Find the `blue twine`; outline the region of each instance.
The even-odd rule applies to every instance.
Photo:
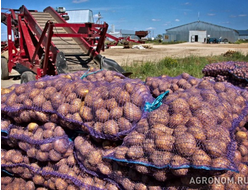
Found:
[[[97,71],[88,73],[90,69],[89,69],[79,78],[82,79],[88,76],[89,75],[94,74],[103,70],[104,69],[101,69]]]
[[[169,90],[167,90],[167,91],[159,95],[153,102],[154,103],[147,102],[145,103],[144,110],[148,112],[149,112],[153,111],[157,109],[162,105],[162,101],[165,96],[169,94]]]
[[[13,174],[2,168],[1,167],[1,171],[4,172],[10,176],[14,176],[14,174]]]

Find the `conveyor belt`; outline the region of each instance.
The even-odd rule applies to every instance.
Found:
[[[90,66],[95,66],[96,68],[96,64],[92,60],[76,42],[72,37],[52,37],[52,41],[59,51],[63,52],[67,61],[69,72],[84,70],[88,69]],[[34,17],[41,28],[43,31],[43,29],[45,25],[48,20],[52,21],[54,23],[58,23],[49,13],[43,12],[31,12],[31,15]],[[61,27],[54,27],[53,31],[55,35],[57,33],[63,34],[61,33],[67,33],[68,32]]]

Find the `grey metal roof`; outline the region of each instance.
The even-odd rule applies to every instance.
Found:
[[[198,23],[196,24],[201,23],[206,24],[214,26],[223,28],[231,30],[233,30],[238,33],[238,31],[234,29],[222,26],[210,23],[202,21],[197,21],[189,23],[174,27],[167,29],[166,28],[166,32],[168,30],[170,30],[181,27],[188,25]]]

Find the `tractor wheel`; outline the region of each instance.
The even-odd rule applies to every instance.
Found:
[[[8,67],[7,59],[2,57],[1,60],[1,79],[3,80],[7,80],[9,78],[9,74]]]
[[[30,71],[24,71],[26,72],[22,73],[21,78],[21,84],[30,82],[31,81],[35,81],[36,79],[34,73],[33,73]]]

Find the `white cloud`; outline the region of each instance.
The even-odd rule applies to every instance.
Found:
[[[245,14],[244,14],[237,15],[240,17],[244,17],[248,15]]]
[[[79,3],[86,2],[89,0],[74,0],[71,2],[75,3]]]
[[[210,16],[214,16],[216,14],[212,13],[208,13],[207,15]]]
[[[176,23],[177,22],[181,21],[179,19],[175,19]]]
[[[234,15],[229,16],[232,18],[233,18],[237,17]]]
[[[160,19],[152,19],[152,21],[157,22],[155,21],[160,21]]]
[[[169,25],[171,26],[171,22],[169,20],[168,22],[166,22],[162,25],[166,26],[170,26]]]
[[[152,27],[148,27],[148,28],[145,29],[147,30],[154,30],[156,28]]]
[[[189,5],[191,3],[187,2],[185,3],[183,4],[185,5]]]
[[[98,18],[98,14],[94,14],[93,16],[94,18]]]

